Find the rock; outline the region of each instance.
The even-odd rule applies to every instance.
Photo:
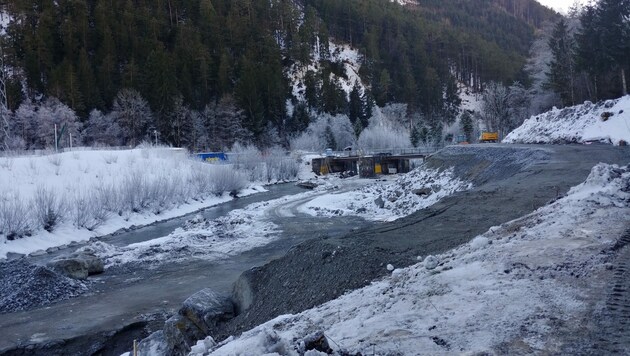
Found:
[[[182,315],[175,315],[167,320],[165,323],[163,333],[167,351],[165,354],[177,356],[183,356],[188,354],[192,346],[194,346],[198,340],[204,339],[207,335],[190,320]]]
[[[386,267],[389,272],[390,270],[390,272],[394,270],[394,266],[392,264],[388,264]]]
[[[83,261],[87,264],[88,268],[88,275],[100,274],[104,272],[104,264],[101,258],[97,257],[94,253],[81,252],[83,253],[75,253],[71,255],[72,258]]]
[[[35,251],[30,253],[29,256],[32,257],[41,256],[46,254],[47,252],[44,250],[40,250],[42,249]]]
[[[432,270],[436,268],[438,266],[439,262],[439,260],[434,256],[430,255],[426,257],[424,261],[424,267],[428,270]]]
[[[235,316],[233,302],[228,298],[220,295],[208,288],[206,288],[194,294],[185,300],[179,312],[182,315],[190,320],[200,329],[206,334],[211,334],[214,330],[219,322],[226,321]]]
[[[234,302],[237,315],[248,309],[251,305],[253,301],[252,281],[251,279],[254,273],[254,270],[249,270],[242,273],[234,284],[232,294],[232,301]]]
[[[8,252],[6,256],[7,260],[10,261],[21,259],[25,257],[27,255],[20,253]]]
[[[383,209],[385,205],[385,201],[383,200],[382,196],[379,196],[374,202],[377,207],[381,209]]]
[[[309,189],[311,190],[317,187],[319,185],[316,183],[308,181],[303,181],[305,182],[299,182],[296,184],[297,186],[305,189]]]
[[[358,208],[356,211],[356,213],[361,214],[368,212],[366,211],[368,210],[364,207],[360,207],[362,208]]]
[[[104,272],[104,264],[101,258],[99,258],[91,248],[87,247],[78,250],[69,255],[57,257],[49,263],[49,266],[56,269],[65,275],[77,279],[84,279],[89,275],[99,274]],[[74,270],[78,268],[83,268],[83,265],[86,269],[86,277],[77,277],[83,275],[83,272],[76,274],[67,269]],[[66,262],[60,262],[62,261],[68,261]],[[71,276],[75,275],[75,277]]]
[[[420,196],[430,195],[432,191],[430,188],[424,188],[420,189],[415,189],[411,192],[414,194]]]
[[[164,331],[160,330],[151,334],[151,335],[144,339],[139,342],[138,347],[138,356],[161,355],[166,355],[168,350],[168,345],[166,339],[164,335]]]
[[[87,279],[88,275],[88,265],[85,261],[77,259],[65,259],[61,258],[59,259],[55,259],[49,262],[47,265],[50,268],[61,274],[74,279]]]
[[[61,248],[57,247],[51,247],[45,250],[47,251],[45,252],[49,253],[57,251]]]
[[[326,337],[323,331],[319,331],[315,333],[308,336],[303,339],[304,345],[304,351],[308,351],[313,350],[321,352],[332,355],[333,351],[330,347]]]

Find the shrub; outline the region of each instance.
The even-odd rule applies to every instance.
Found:
[[[247,186],[247,179],[239,172],[228,166],[214,166],[209,172],[210,179],[212,182],[211,192],[218,196],[225,192],[235,193]]]
[[[7,194],[0,194],[0,235],[5,235],[8,240],[15,240],[31,234],[31,228],[32,230],[28,204],[25,204],[18,194],[11,196]]]
[[[33,211],[36,223],[45,230],[49,232],[52,232],[55,226],[63,220],[65,211],[65,203],[63,198],[59,196],[57,192],[51,189],[39,187],[36,191],[33,201]]]

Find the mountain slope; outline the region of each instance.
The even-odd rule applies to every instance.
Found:
[[[179,95],[188,108],[199,110],[225,96],[232,96],[245,116],[244,126],[258,138],[271,127],[284,137],[303,128],[287,110],[286,101],[300,102],[293,94],[289,67],[296,65],[303,68],[312,65],[315,53],[329,53],[329,40],[338,45],[349,44],[357,50],[363,59],[358,73],[369,97],[380,105],[390,102],[403,102],[431,117],[451,118],[457,105],[457,79],[477,89],[487,80],[510,81],[522,78],[521,70],[536,25],[555,15],[531,0],[489,0],[406,1],[404,6],[385,0],[275,0],[263,2],[248,0],[172,0],[150,1],[113,0],[106,2],[79,0],[60,0],[53,2],[34,0],[8,0],[3,9],[13,17],[7,31],[7,60],[13,68],[21,68],[10,82],[9,105],[14,111],[24,99],[20,85],[27,84],[26,92],[31,98],[40,94],[57,97],[84,118],[92,108],[108,111],[116,94],[123,88],[135,88],[146,98],[157,119],[155,125],[165,142],[174,142],[172,123]],[[307,102],[316,112],[349,113],[347,98],[342,100],[330,76],[344,77],[344,63],[328,56],[316,62],[320,68],[304,90],[313,92],[316,102]]]

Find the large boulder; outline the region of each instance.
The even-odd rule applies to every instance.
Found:
[[[177,314],[170,318],[165,323],[163,333],[164,339],[166,343],[167,350],[166,354],[176,356],[183,356],[188,355],[192,346],[194,346],[198,340],[204,339],[207,335],[189,319],[181,315]]]
[[[62,274],[75,279],[86,279],[90,275],[98,274],[104,271],[104,262],[92,252],[88,251],[77,251],[70,255],[57,257],[48,263],[48,266]]]
[[[74,279],[81,279],[79,280],[87,279],[88,275],[88,265],[85,261],[77,259],[71,259],[59,258],[51,261],[46,265],[52,269],[61,274]]]
[[[93,253],[85,252],[78,253],[71,254],[71,258],[83,261],[87,264],[88,268],[88,274],[90,275],[99,274],[104,272],[104,264],[102,259],[98,257]]]
[[[164,355],[168,355],[168,345],[162,329],[158,331],[153,333],[148,337],[142,340],[138,345],[138,356],[145,356]]]
[[[206,288],[194,294],[185,300],[179,311],[180,315],[184,316],[190,320],[200,329],[206,334],[211,334],[214,330],[219,322],[226,321],[235,316],[234,306],[231,300],[227,297],[219,295],[209,288]]]

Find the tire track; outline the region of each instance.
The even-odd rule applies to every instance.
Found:
[[[628,229],[612,248],[617,254],[611,282],[609,285],[608,298],[600,320],[600,327],[599,334],[594,343],[595,351],[599,353],[608,354],[621,354],[625,355],[630,354],[630,230]]]

